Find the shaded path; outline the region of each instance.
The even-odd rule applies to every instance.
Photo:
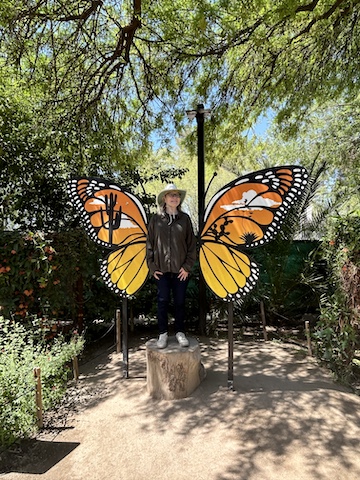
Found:
[[[33,444],[28,457],[19,460],[17,465],[0,477],[9,480],[153,480],[179,480],[193,478],[197,480],[316,480],[356,480],[360,478],[359,440],[360,436],[360,398],[332,382],[328,372],[322,369],[297,346],[272,342],[234,343],[234,392],[227,391],[227,341],[200,339],[202,358],[208,376],[190,398],[170,402],[153,400],[146,394],[146,362],[144,341],[130,352],[129,379],[122,379],[122,356],[114,353],[106,354],[85,365],[78,387],[97,392],[95,400],[68,419],[65,427],[52,437],[42,436]]]

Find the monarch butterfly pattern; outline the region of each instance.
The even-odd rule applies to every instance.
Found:
[[[226,301],[232,301],[245,295],[251,291],[255,285],[259,276],[259,268],[244,251],[248,248],[260,246],[272,240],[278,232],[292,204],[298,200],[306,189],[308,174],[304,168],[295,166],[286,166],[267,169],[249,174],[232,181],[215,194],[205,210],[203,227],[200,239],[200,267],[207,284],[216,295]]]
[[[258,171],[236,179],[219,190],[210,201],[204,213],[203,226],[199,241],[200,245],[199,254],[200,267],[208,287],[219,297],[225,301],[233,301],[247,294],[254,288],[259,276],[259,267],[246,253],[246,249],[264,245],[275,237],[292,205],[303,195],[308,181],[308,175],[305,169],[299,166],[281,166]],[[148,275],[146,258],[147,217],[139,199],[130,192],[111,182],[95,178],[77,177],[69,182],[69,194],[80,214],[88,234],[97,243],[111,250],[101,264],[101,273],[108,287],[121,296],[125,297],[135,294],[145,282]]]
[[[147,220],[142,204],[136,196],[115,184],[102,179],[81,177],[70,180],[68,190],[70,196],[80,214],[88,235],[98,244],[111,250],[107,257],[102,261],[101,272],[107,286],[120,296],[127,297],[134,294],[145,283],[148,273],[146,258]]]

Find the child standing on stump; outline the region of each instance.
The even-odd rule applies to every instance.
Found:
[[[178,189],[174,184],[169,184],[158,194],[158,213],[151,218],[148,228],[147,249],[147,261],[150,272],[154,277],[157,285],[157,314],[159,330],[158,348],[166,348],[168,339],[168,308],[172,291],[174,303],[175,330],[176,338],[180,345],[184,347],[189,346],[189,342],[185,335],[185,300],[190,271],[196,261],[196,240],[190,218],[186,213],[182,212],[181,207],[187,191]]]

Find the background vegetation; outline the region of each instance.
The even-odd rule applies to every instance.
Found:
[[[315,336],[318,355],[330,366],[337,376],[347,382],[351,382],[359,372],[360,336],[360,251],[359,246],[360,220],[358,216],[351,215],[347,217],[335,217],[323,241],[323,255],[326,260],[327,272],[326,289],[322,295],[320,304],[321,314],[319,325]]]
[[[222,185],[249,171],[281,164],[302,164],[313,174],[310,196],[299,207],[280,237],[265,249],[253,252],[263,272],[257,290],[237,311],[257,309],[260,300],[264,301],[270,322],[291,321],[310,311],[319,322],[315,336],[318,354],[344,380],[355,374],[359,348],[358,243],[360,163],[359,40],[360,1],[338,0],[254,0],[246,2],[231,0],[163,0],[156,2],[145,0],[67,0],[2,0],[0,8],[0,301],[5,317],[24,329],[33,316],[57,324],[71,320],[82,329],[98,318],[109,319],[120,301],[105,289],[98,273],[98,260],[104,254],[86,238],[66,194],[67,180],[74,174],[111,178],[139,195],[149,214],[154,211],[156,191],[171,180],[188,189],[186,208],[197,225],[196,125],[189,122],[184,111],[202,103],[213,113],[205,122],[206,184],[210,184],[206,200]],[[150,281],[132,302],[133,316],[142,313],[137,305],[146,306],[146,314],[152,314],[153,285]],[[190,313],[197,312],[197,269],[188,293]],[[208,308],[223,312],[223,306],[209,295]],[[1,331],[0,340],[4,341],[8,331]]]

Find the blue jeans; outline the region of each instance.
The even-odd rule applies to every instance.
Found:
[[[177,278],[178,274],[176,273],[164,273],[156,282],[158,291],[157,294],[157,311],[159,331],[160,334],[164,333],[168,331],[168,309],[170,301],[171,291],[173,295],[174,304],[175,334],[179,332],[185,332],[185,303],[186,291],[189,280],[181,281]]]

